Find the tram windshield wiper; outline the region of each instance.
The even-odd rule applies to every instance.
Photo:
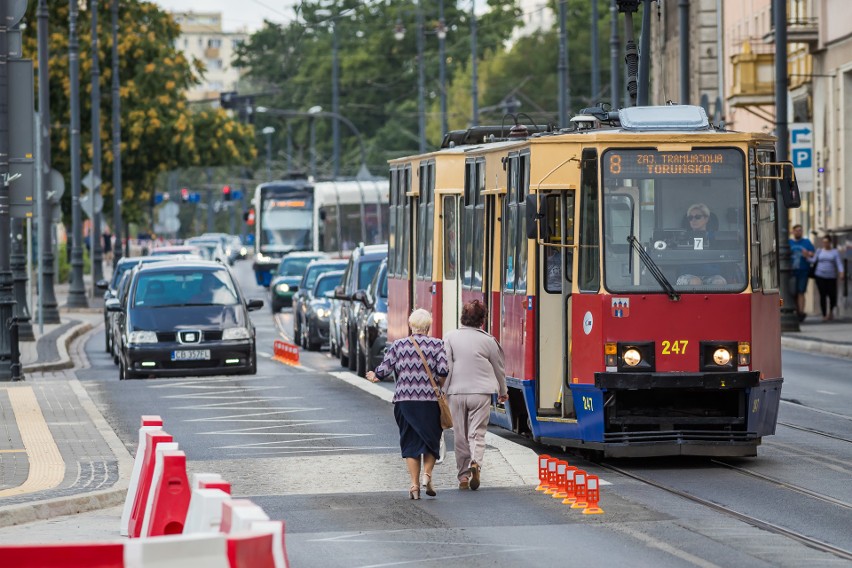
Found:
[[[633,234],[630,234],[627,239],[633,249],[638,253],[639,257],[646,266],[654,278],[673,301],[678,301],[680,297],[663,272]]]

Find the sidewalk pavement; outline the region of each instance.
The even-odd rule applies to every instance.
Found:
[[[118,506],[123,503],[132,466],[132,457],[98,410],[74,373],[89,366],[84,347],[89,335],[98,331],[103,318],[101,295],[90,301],[90,308],[67,309],[68,284],[54,286],[60,309],[61,323],[46,325],[41,335],[36,322],[33,326],[37,341],[22,343],[22,361],[25,371],[25,380],[17,383],[0,382],[0,427],[5,435],[0,435],[0,528],[13,525]],[[782,344],[785,348],[852,358],[852,317],[824,323],[819,316],[811,316],[800,324],[800,331],[782,334]]]

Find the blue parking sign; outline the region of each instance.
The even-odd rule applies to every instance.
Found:
[[[812,148],[795,148],[792,152],[792,159],[793,165],[797,168],[810,168],[812,165]]]

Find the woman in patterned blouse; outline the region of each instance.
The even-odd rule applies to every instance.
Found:
[[[388,350],[383,361],[375,371],[367,372],[367,379],[373,382],[395,373],[394,415],[399,428],[401,452],[406,461],[411,480],[409,499],[420,499],[420,473],[422,456],[426,493],[429,497],[436,495],[431,479],[433,468],[438,457],[442,432],[439,408],[436,395],[414,342],[419,346],[436,382],[440,385],[449,372],[443,340],[428,336],[432,321],[431,315],[425,309],[417,309],[410,315],[408,322],[413,335],[394,341]]]

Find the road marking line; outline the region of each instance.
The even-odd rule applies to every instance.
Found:
[[[25,453],[27,449],[2,449],[4,450],[0,450],[0,453]]]
[[[271,358],[274,356],[271,354],[266,352],[260,351],[258,351],[257,354],[265,358]]]
[[[48,426],[34,393],[32,387],[17,387],[6,389],[26,453],[29,465],[28,477],[22,485],[0,491],[0,498],[31,493],[37,491],[52,489],[60,484],[64,478],[66,466]]]
[[[816,392],[818,393],[835,396],[837,393],[829,391],[823,390],[818,390]]]

